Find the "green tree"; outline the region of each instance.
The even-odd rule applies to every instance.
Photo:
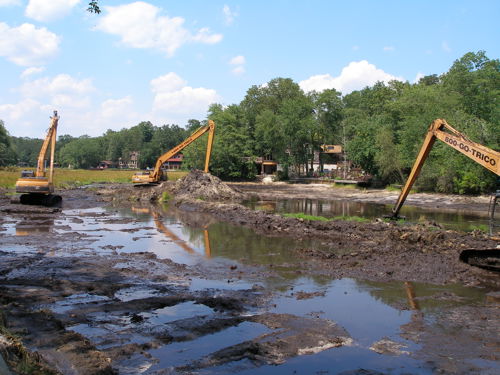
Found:
[[[11,146],[10,138],[8,133],[4,126],[3,120],[0,120],[0,166],[5,166],[15,164],[17,160],[17,157],[15,152]]]

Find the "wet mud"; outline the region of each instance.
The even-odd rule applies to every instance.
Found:
[[[466,233],[443,230],[431,223],[411,226],[377,221],[366,223],[344,222],[311,222],[248,209],[238,202],[251,196],[268,197],[285,193],[271,185],[227,185],[199,176],[188,182],[192,189],[186,195],[180,184],[167,183],[150,189],[113,185],[98,185],[87,188],[63,191],[63,206],[59,209],[14,205],[4,193],[0,199],[0,309],[2,313],[0,332],[0,350],[12,374],[31,373],[76,374],[144,374],[279,373],[401,373],[389,369],[400,366],[402,373],[494,373],[498,372],[499,320],[498,274],[462,263],[459,259],[461,250],[494,248],[497,244],[482,233]],[[304,277],[329,280],[365,280],[364,288],[396,312],[408,314],[408,318],[394,333],[371,340],[358,333],[345,319],[340,321],[323,309],[300,313],[279,306],[314,304],[332,297],[330,289],[298,287],[267,288],[265,280],[273,280],[281,285]],[[289,238],[297,245],[287,255],[301,266],[285,262],[254,263],[251,257],[240,260],[224,258],[206,261],[186,244],[174,225],[165,225],[165,214],[154,204],[168,193],[177,218],[183,225],[203,229],[224,222],[251,230],[258,237]],[[429,283],[433,285],[457,285],[474,290],[475,298],[437,287],[430,292],[411,290],[412,283]],[[183,249],[188,261],[180,262],[150,248],[173,245]],[[336,351],[347,357],[362,353],[368,357],[363,367],[353,362],[331,365]],[[376,294],[388,282],[402,285],[396,299]],[[152,220],[139,223],[134,217],[118,215],[122,210],[133,210],[138,215],[152,215]],[[165,239],[142,248],[143,244],[164,230],[169,231]],[[316,356],[319,367],[302,368],[300,363]],[[336,299],[350,297],[346,289]],[[305,188],[300,186],[295,195],[303,194]],[[433,308],[438,300],[446,307]],[[289,198],[294,188],[286,187]],[[482,202],[473,206],[480,210]]]

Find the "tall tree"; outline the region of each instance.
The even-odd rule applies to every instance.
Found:
[[[3,120],[0,120],[0,166],[11,165],[15,163],[17,158],[15,153],[12,148],[8,133],[4,126]]]

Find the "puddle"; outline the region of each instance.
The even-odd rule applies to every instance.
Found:
[[[108,301],[109,297],[87,294],[77,294],[68,297],[61,301],[57,301],[52,305],[48,307],[54,312],[58,314],[62,314],[76,308],[80,305],[99,302]]]
[[[268,201],[248,201],[244,204],[250,208],[269,212],[282,213],[302,213],[315,216],[323,216],[329,218],[340,216],[357,216],[369,219],[379,218],[390,213],[392,209],[391,205],[373,203],[369,202],[359,202],[340,200],[286,199],[288,200]],[[427,209],[405,205],[400,211],[400,215],[406,217],[408,222],[416,223],[421,222],[430,221],[438,223],[445,228],[450,229],[466,231],[470,231],[477,229],[488,230],[490,223],[487,215],[471,214],[462,210],[453,210]]]
[[[149,354],[158,359],[158,363],[149,369],[151,372],[162,369],[181,366],[207,355],[215,351],[225,348],[270,332],[268,328],[260,324],[248,322],[244,322],[236,326],[232,327],[220,332],[203,336],[193,341],[174,343],[160,348],[149,351]],[[211,369],[210,373],[216,373]]]

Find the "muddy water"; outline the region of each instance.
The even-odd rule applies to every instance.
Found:
[[[488,304],[488,290],[455,286],[438,286],[400,282],[394,283],[377,283],[350,279],[332,280],[323,276],[305,276],[301,271],[301,260],[294,256],[294,251],[306,247],[322,247],[321,243],[259,236],[249,229],[215,221],[208,217],[167,208],[146,206],[127,209],[94,208],[85,210],[69,210],[51,222],[41,218],[36,226],[15,218],[7,220],[4,227],[6,233],[14,236],[82,234],[87,245],[77,251],[79,256],[109,256],[151,251],[159,258],[194,267],[226,267],[233,270],[249,265],[262,270],[257,276],[228,274],[225,278],[210,279],[201,275],[191,277],[174,286],[194,295],[210,291],[214,295],[247,290],[266,291],[270,297],[266,302],[248,308],[238,317],[202,303],[184,299],[173,305],[140,311],[132,316],[113,311],[105,312],[96,307],[114,301],[127,302],[166,295],[159,284],[130,286],[119,290],[112,297],[89,293],[74,294],[51,304],[40,306],[62,316],[90,307],[85,322],[69,325],[67,329],[83,335],[100,350],[111,350],[133,344],[142,345],[142,349],[112,363],[123,374],[195,373],[200,374],[309,374],[346,373],[432,374],[441,369],[473,369],[478,373],[494,373],[500,369],[498,362],[482,358],[476,353],[448,352],[435,343],[429,349],[426,335],[437,330],[447,343],[460,338],[475,346],[482,345],[481,339],[463,330],[459,324],[450,332],[441,319],[468,306]],[[280,316],[284,314],[300,319],[298,325],[335,323],[344,329],[348,338],[341,347],[328,347],[322,339],[300,347],[295,354],[286,353],[267,361],[251,357],[251,349],[237,349],[250,340],[286,342],[285,336],[301,329],[267,324],[260,317],[265,315]],[[197,330],[190,327],[204,321],[222,319],[237,321],[214,330]],[[306,213],[324,215],[326,206],[322,205]],[[213,354],[233,347],[223,361]],[[73,255],[70,249],[47,255],[63,257]],[[162,333],[168,328],[169,340],[152,340]],[[6,247],[0,245],[0,250],[9,251]],[[348,215],[360,215],[350,210]],[[16,246],[15,252],[23,251]]]
[[[333,200],[327,201],[311,199],[287,199],[289,200],[269,201],[249,201],[245,203],[247,207],[271,212],[282,213],[303,213],[309,215],[322,216],[330,218],[340,216],[357,216],[369,219],[380,218],[391,213],[392,205],[381,204],[366,202],[358,202],[343,200]],[[471,231],[477,229],[487,231],[490,224],[486,211],[482,214],[478,213],[471,213],[461,210],[439,209],[426,209],[418,207],[406,205],[400,211],[400,215],[406,217],[408,222],[415,223],[429,221],[435,222],[448,229],[467,231]]]

